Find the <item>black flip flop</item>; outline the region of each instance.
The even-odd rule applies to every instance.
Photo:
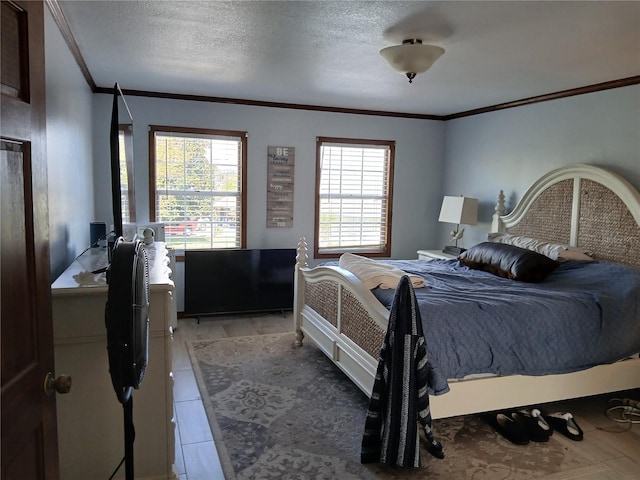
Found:
[[[547,414],[546,417],[548,422],[552,427],[555,430],[561,433],[570,439],[575,441],[579,441],[583,440],[583,431],[576,422],[571,413],[567,412],[554,412],[556,413]]]
[[[515,420],[523,424],[529,435],[530,440],[537,442],[546,442],[553,433],[553,430],[539,409],[535,408],[525,408],[511,412]]]

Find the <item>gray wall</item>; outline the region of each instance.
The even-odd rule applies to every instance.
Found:
[[[247,248],[295,248],[301,235],[306,237],[309,248],[313,249],[315,185],[315,140],[318,136],[396,140],[392,235],[392,258],[416,258],[416,251],[434,243],[437,235],[436,219],[439,212],[442,192],[440,183],[444,149],[444,122],[321,112],[138,97],[129,96],[126,100],[134,118],[134,145],[137,223],[145,223],[149,217],[149,168],[148,133],[149,125],[179,126],[248,131],[247,200]],[[294,222],[292,228],[266,228],[267,146],[295,146]],[[108,136],[112,97],[104,94],[94,96],[95,203],[96,217],[108,223],[112,223],[108,177]],[[178,311],[183,311],[183,264],[178,262],[174,278]],[[310,257],[309,264],[319,263]]]
[[[127,102],[134,118],[134,146],[136,189],[136,204],[138,224],[149,220],[149,175],[148,132],[149,125],[179,126],[248,131],[247,199],[248,219],[247,248],[295,248],[300,236],[305,236],[310,247],[313,242],[315,174],[315,140],[317,136],[396,140],[393,207],[392,254],[393,258],[414,258],[417,250],[435,242],[436,230],[433,220],[438,215],[441,198],[440,182],[444,148],[444,126],[442,122],[272,108],[138,97],[129,96]],[[267,146],[295,146],[294,220],[292,228],[266,228]],[[96,216],[111,224],[110,189],[104,179],[108,177],[108,134],[112,98],[108,95],[94,95],[94,121],[95,179],[102,179],[96,183]]]
[[[624,177],[640,191],[640,85],[630,86],[469,117],[446,122],[445,139],[445,161],[443,169],[443,193],[451,195],[462,194],[480,199],[479,225],[466,227],[464,240],[467,247],[483,240],[489,231],[496,198],[500,189],[504,189],[508,209],[512,208],[532,182],[548,171],[568,164],[583,163],[607,167]],[[441,242],[447,242],[451,225],[441,225],[440,230]]]
[[[92,93],[60,33],[49,10],[45,7],[45,68],[47,101],[46,112],[48,179],[51,280],[60,275],[77,255],[89,245],[89,223],[94,220],[93,210],[94,198],[93,186],[92,109]]]

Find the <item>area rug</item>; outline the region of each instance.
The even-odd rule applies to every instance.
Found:
[[[594,463],[576,445],[553,436],[548,443],[531,443],[525,446],[513,445],[497,434],[480,414],[433,421],[436,438],[444,444],[445,460],[436,459],[424,450],[421,454],[422,466],[417,469],[391,468],[377,464],[361,465],[360,460],[360,446],[369,399],[308,340],[303,347],[294,347],[294,333],[286,333],[190,342],[189,349],[193,367],[226,479],[356,480],[419,479],[460,479],[523,480],[588,466]]]

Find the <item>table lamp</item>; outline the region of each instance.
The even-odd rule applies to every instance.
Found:
[[[457,224],[456,229],[451,231],[451,235],[454,245],[448,245],[443,248],[443,252],[453,255],[458,255],[466,249],[458,247],[458,240],[462,239],[464,232],[464,228],[460,230],[460,225],[473,225],[477,224],[478,199],[461,196],[445,196],[442,205],[439,217],[439,222]]]

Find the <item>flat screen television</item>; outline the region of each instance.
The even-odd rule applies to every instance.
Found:
[[[135,224],[136,220],[135,209],[135,191],[133,149],[133,119],[125,98],[117,82],[113,88],[113,98],[110,128],[110,163],[112,198],[113,225],[116,238],[125,234],[123,224],[130,223]]]
[[[200,316],[230,313],[243,313],[293,310],[293,287],[296,249],[203,249],[203,250],[185,250],[185,298],[184,313],[188,316]]]

